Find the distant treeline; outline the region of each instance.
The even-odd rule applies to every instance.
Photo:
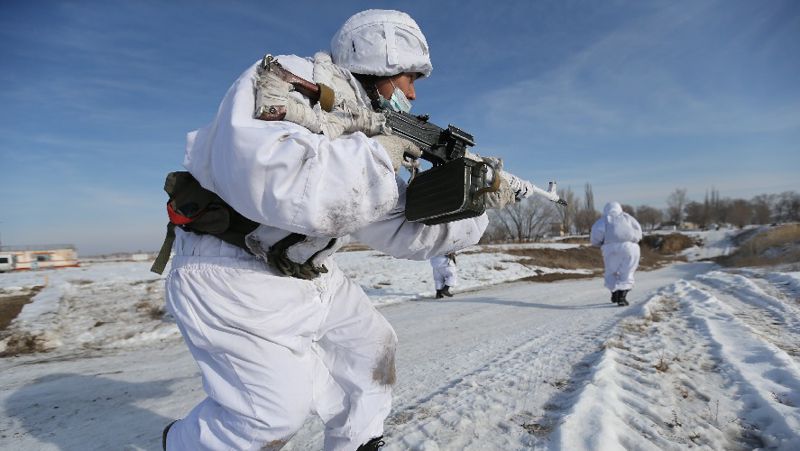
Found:
[[[729,225],[741,228],[751,224],[766,224],[796,222],[800,221],[800,194],[790,190],[779,194],[761,194],[750,199],[732,198],[721,198],[718,190],[712,188],[706,192],[702,202],[689,199],[686,188],[678,188],[667,196],[667,208],[661,209],[646,205],[634,206],[622,203],[623,210],[636,217],[644,229],[649,231],[663,227],[702,229],[714,228]],[[586,183],[582,197],[569,188],[559,190],[559,196],[568,203],[567,207],[556,206],[548,201],[534,197],[497,211],[490,211],[490,224],[481,242],[537,241],[548,236],[567,234],[587,234],[600,215],[595,207],[592,186]]]

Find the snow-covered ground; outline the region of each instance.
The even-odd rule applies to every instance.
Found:
[[[496,246],[458,256],[460,283],[454,299],[434,300],[429,264],[396,260],[368,250],[337,255],[340,268],[360,283],[396,329],[400,340],[395,402],[386,426],[386,450],[587,449],[800,449],[800,273],[773,269],[724,270],[708,262],[679,263],[654,271],[637,273],[637,286],[629,296],[632,306],[624,309],[611,304],[600,279],[565,280],[553,283],[508,282],[552,269],[526,267]],[[2,292],[21,291],[35,285],[45,285],[8,330],[43,335],[51,351],[0,359],[0,450],[160,450],[160,431],[170,419],[180,417],[203,397],[197,370],[172,322],[161,315],[163,282],[142,263],[110,263],[66,270],[0,275]],[[323,425],[313,417],[284,449],[291,450],[320,449]],[[731,247],[727,235],[705,234],[706,246],[685,252],[691,260],[724,253]]]

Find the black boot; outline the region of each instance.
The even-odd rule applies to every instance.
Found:
[[[380,447],[385,446],[385,442],[382,440],[382,436],[379,436],[368,441],[367,443],[363,444],[357,448],[357,451],[378,451]]]
[[[619,303],[620,291],[616,290],[617,291],[613,291],[611,295],[611,302],[614,303]]]
[[[448,285],[444,285],[443,289],[441,291],[442,294],[448,297],[452,297],[453,295],[450,293]]]
[[[436,292],[435,298],[438,299],[440,299],[444,297],[444,294],[443,294],[441,289],[437,289]]]
[[[631,290],[622,290],[621,289],[619,298],[618,305],[623,306],[628,306],[629,304],[626,298],[627,292]]]

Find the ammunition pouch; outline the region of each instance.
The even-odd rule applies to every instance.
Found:
[[[405,213],[406,219],[412,222],[421,222],[428,225],[444,223],[478,216],[484,213],[486,208],[484,194],[496,190],[498,186],[488,186],[487,181],[488,167],[485,163],[462,157],[437,166],[416,175],[407,188]],[[495,182],[499,181],[499,177],[495,177]]]
[[[249,252],[245,242],[245,236],[250,233],[258,227],[257,223],[246,218],[237,212],[216,194],[202,187],[198,181],[188,172],[184,171],[170,172],[166,177],[164,189],[170,197],[166,207],[169,219],[165,240],[150,270],[161,275],[167,263],[175,236],[174,230],[176,226],[193,233],[212,235],[228,243],[241,248]]]
[[[181,171],[167,174],[164,189],[170,197],[166,207],[169,219],[165,240],[151,268],[153,272],[161,274],[166,266],[175,237],[175,227],[201,235],[206,234],[211,235],[253,254],[246,241],[246,237],[260,225],[246,218],[237,212],[216,194],[204,188],[189,172]],[[304,263],[293,262],[286,254],[290,247],[305,240],[307,236],[296,233],[291,233],[268,248],[265,256],[268,263],[283,275],[304,279],[312,279],[328,271],[324,265],[318,266],[314,265],[313,260],[318,254],[332,247],[336,243],[336,239],[332,239],[325,248],[313,255]]]

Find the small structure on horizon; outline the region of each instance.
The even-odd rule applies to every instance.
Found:
[[[77,253],[75,247],[70,244],[56,244],[54,245],[1,246],[0,247],[0,272],[32,270],[71,267],[78,267],[79,263]]]

